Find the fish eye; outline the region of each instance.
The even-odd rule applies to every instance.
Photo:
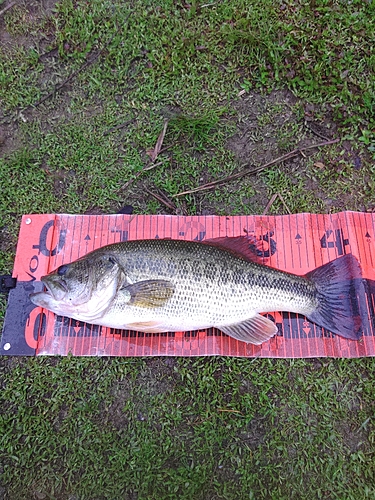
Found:
[[[111,268],[117,263],[115,259],[111,256],[107,257],[103,257],[105,258],[103,259],[105,263],[107,268],[109,269]]]
[[[57,274],[60,276],[64,276],[66,273],[69,267],[68,265],[61,265],[57,270]]]

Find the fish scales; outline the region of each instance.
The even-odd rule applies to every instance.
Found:
[[[184,324],[186,329],[205,328],[213,324],[220,325],[228,320],[236,322],[249,318],[249,313],[276,311],[280,309],[287,310],[298,308],[307,310],[313,298],[314,292],[310,283],[306,279],[292,275],[293,281],[279,271],[240,259],[218,248],[193,242],[173,240],[147,240],[143,242],[133,241],[113,247],[113,252],[124,267],[131,281],[135,282],[150,279],[169,279],[175,286],[174,295],[165,306],[150,311],[141,307],[132,309],[132,316],[148,320],[161,317],[169,319],[168,328],[176,328],[172,317],[185,315]],[[113,306],[113,312],[118,316],[127,312],[130,306],[119,299]],[[137,251],[141,246],[142,252]]]
[[[358,339],[362,321],[356,315],[351,295],[361,274],[359,263],[352,255],[347,255],[318,268],[304,276],[299,276],[259,264],[247,253],[243,253],[243,241],[239,237],[223,241],[202,243],[177,240],[140,240],[117,243],[98,249],[70,264],[64,264],[43,279],[48,291],[31,295],[31,300],[36,304],[61,314],[83,321],[115,328],[131,329],[146,332],[179,331],[216,327],[238,340],[260,344],[278,333],[274,323],[258,313],[277,311],[288,311],[302,314],[318,324],[348,338]],[[228,251],[231,243],[235,243],[233,251]],[[245,237],[246,249],[249,244]]]

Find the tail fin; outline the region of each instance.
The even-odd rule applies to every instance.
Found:
[[[364,291],[364,287],[359,261],[351,254],[347,254],[314,270],[305,276],[314,283],[318,293],[319,308],[307,317],[320,326],[324,327],[330,331],[348,339],[357,340],[361,337],[362,331],[362,323],[357,300]]]

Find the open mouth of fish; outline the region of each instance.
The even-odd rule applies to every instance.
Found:
[[[40,279],[43,283],[45,287],[45,289],[44,293],[50,296],[54,299],[56,300],[60,300],[64,297],[67,292],[68,294],[68,289],[67,284],[62,280],[52,282],[54,283],[49,283],[45,276]]]

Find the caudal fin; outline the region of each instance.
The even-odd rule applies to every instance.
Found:
[[[364,288],[360,265],[357,259],[351,254],[347,254],[314,270],[305,276],[315,284],[318,294],[319,305],[318,309],[307,316],[310,320],[334,333],[346,338],[354,340],[358,340],[361,336],[362,332],[362,322],[358,305],[358,297],[364,292]]]

